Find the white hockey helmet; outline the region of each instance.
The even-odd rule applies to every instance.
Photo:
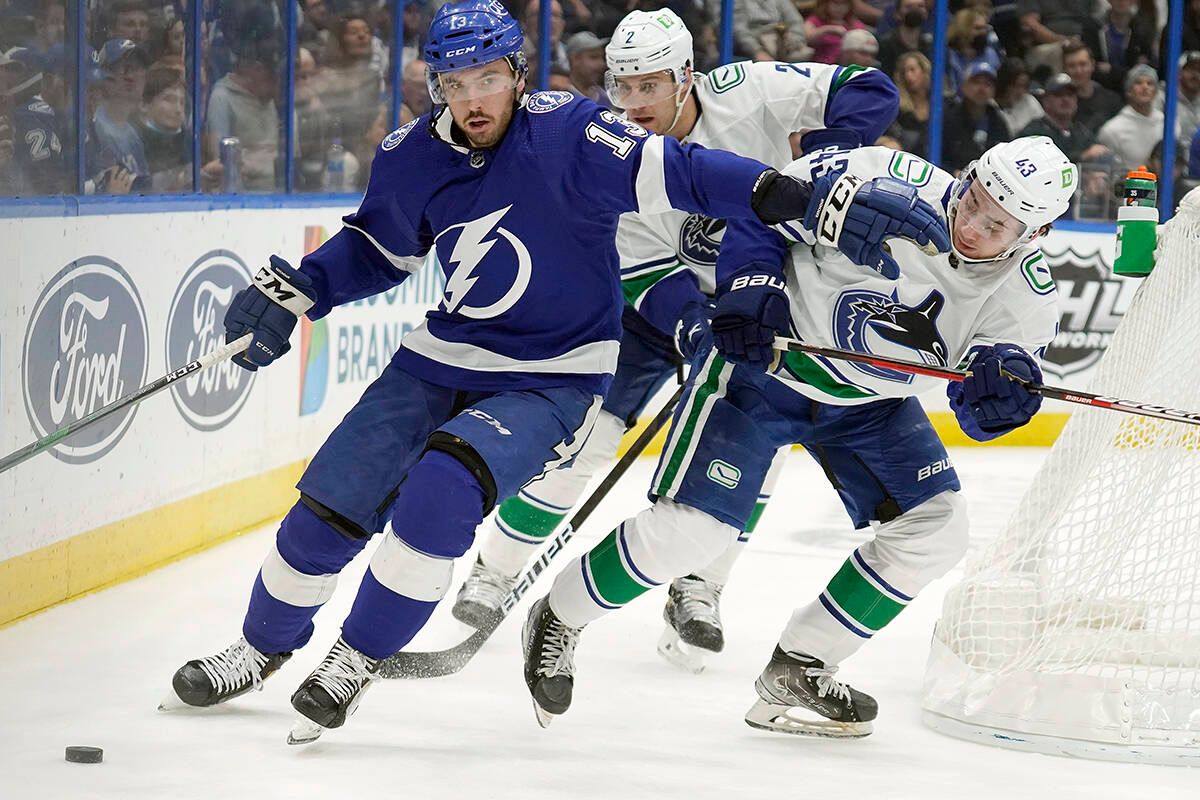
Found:
[[[980,158],[968,165],[952,188],[948,213],[952,233],[954,228],[958,204],[972,184],[976,184],[1004,210],[1023,225],[1023,229],[1011,244],[1000,254],[986,259],[968,257],[959,252],[951,236],[953,253],[961,260],[969,262],[988,261],[1006,258],[1020,246],[1032,240],[1044,226],[1053,222],[1067,210],[1079,183],[1078,169],[1047,136],[1029,136],[998,144],[984,152]]]
[[[624,81],[619,85],[616,79],[668,71],[671,76],[670,92],[680,95],[679,90],[687,80],[694,61],[693,39],[682,19],[672,10],[665,8],[650,12],[638,10],[632,11],[618,24],[605,50],[608,69],[605,75],[606,91],[615,104],[622,108],[646,105],[669,96],[639,98],[635,104],[625,104],[631,95]],[[686,93],[677,98],[677,111],[682,108]]]

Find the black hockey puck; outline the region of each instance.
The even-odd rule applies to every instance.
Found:
[[[88,746],[67,746],[65,752],[65,757],[66,761],[74,763],[83,763],[88,764],[101,763],[103,759],[103,751],[101,748]]]

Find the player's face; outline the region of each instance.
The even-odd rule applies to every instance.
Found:
[[[514,102],[514,90],[519,88],[519,79],[505,60],[499,60],[481,66],[437,75],[438,84],[455,122],[464,132],[473,147],[482,148],[494,146],[503,136],[512,117]]]
[[[995,258],[1012,246],[1024,232],[1024,225],[1007,212],[976,183],[972,183],[956,208],[952,233],[954,244],[959,253],[971,259],[984,259]]]
[[[653,133],[666,135],[676,116],[679,89],[669,71],[662,71],[642,76],[614,76],[609,83],[609,95],[614,104],[624,109],[628,118]]]

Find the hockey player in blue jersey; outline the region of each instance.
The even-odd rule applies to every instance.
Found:
[[[620,330],[621,291],[614,237],[620,212],[676,208],[723,217],[779,221],[803,217],[814,197],[813,188],[754,161],[652,135],[588,101],[559,91],[526,95],[522,31],[498,1],[470,0],[438,9],[423,49],[435,109],[384,138],[360,209],[344,218],[344,228],[294,268],[277,255],[231,303],[225,322],[230,339],[253,331],[253,343],[237,362],[252,370],[283,356],[298,315],[319,319],[336,306],[383,291],[402,282],[431,248],[447,277],[443,300],[404,341],[388,366],[319,449],[298,484],[301,499],[288,513],[254,583],[240,639],[216,655],[189,661],[176,672],[166,705],[214,706],[260,685],[312,637],[314,614],[333,592],[338,574],[377,531],[383,534],[336,644],[291,697],[301,716],[288,741],[302,744],[346,722],[383,660],[411,641],[448,589],[453,560],[467,551],[483,515],[535,477],[569,461],[584,442],[615,368]],[[873,242],[909,223],[937,239],[935,211],[925,203],[883,204],[866,189],[855,207],[878,221]]]
[[[479,628],[494,618],[530,557],[564,520],[596,472],[614,458],[625,429],[633,424],[653,395],[671,378],[699,340],[716,286],[713,273],[726,221],[668,208],[660,213],[624,214],[618,227],[617,246],[626,301],[617,371],[593,430],[572,466],[553,471],[502,503],[481,529],[478,557],[452,606],[455,618]],[[729,150],[783,170],[793,159],[790,136],[799,131],[805,153],[833,144],[848,148],[873,143],[896,117],[899,93],[885,74],[873,69],[812,63],[741,62],[719,67],[706,74],[694,71],[693,37],[680,17],[668,9],[630,12],[618,25],[606,49],[606,89],[627,118],[650,130],[685,142]],[[769,498],[774,479],[767,478],[749,523],[736,544],[707,566],[672,582],[664,615],[667,625],[658,647],[663,656],[691,671],[701,671],[706,654],[722,650],[725,640],[719,612],[720,593]]]

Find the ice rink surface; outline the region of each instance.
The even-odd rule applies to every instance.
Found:
[[[139,579],[39,614],[0,632],[0,799],[103,798],[201,799],[346,798],[741,798],[1049,798],[1200,799],[1200,770],[1093,762],[1012,752],[946,738],[920,724],[920,690],[929,638],[951,575],[926,590],[895,622],[842,667],[839,677],[875,696],[882,706],[874,735],[860,740],[834,741],[759,732],[741,720],[754,699],[753,684],[793,606],[814,597],[863,535],[852,531],[837,499],[814,464],[799,452],[789,462],[774,500],[722,598],[728,648],[699,676],[679,672],[655,654],[665,593],[657,590],[585,630],[578,650],[575,704],[547,730],[538,729],[521,675],[519,634],[525,603],[461,674],[427,682],[386,681],[372,688],[347,726],[302,749],[284,743],[293,715],[287,698],[332,645],[369,555],[351,564],[334,599],[318,617],[314,640],[258,692],[211,711],[166,714],[155,711],[175,669],[186,660],[219,651],[237,637],[251,583],[274,532],[274,524]],[[1046,451],[1002,448],[953,451],[971,510],[974,548],[995,537]],[[653,462],[643,458],[586,526],[572,554],[640,507]],[[447,602],[415,645],[441,647],[466,634],[449,616]],[[69,764],[62,757],[67,744],[104,747],[102,765]],[[539,596],[550,588],[545,576],[531,594]]]

